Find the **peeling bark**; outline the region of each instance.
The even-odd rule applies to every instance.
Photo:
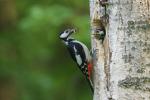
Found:
[[[150,100],[150,5],[150,0],[109,0],[109,4],[105,10],[100,4],[99,0],[90,0],[90,11],[92,32],[91,33],[92,43],[92,47],[94,55],[93,57],[94,63],[94,89],[95,87],[94,96],[94,100]],[[100,27],[101,24],[95,24],[94,19],[98,20],[104,24],[106,31],[106,35],[105,39],[103,43],[94,36],[93,36],[95,28]],[[105,23],[102,18],[107,13],[109,16],[109,22]]]

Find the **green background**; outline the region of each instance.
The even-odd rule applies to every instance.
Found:
[[[64,29],[74,27],[78,29],[78,33],[73,35],[77,40],[81,41],[86,44],[90,49],[90,27],[89,8],[89,4],[88,0],[0,0],[0,100],[92,100],[92,94],[90,89],[85,79],[80,71],[76,65],[72,60],[65,46],[59,39],[59,33],[63,31]]]

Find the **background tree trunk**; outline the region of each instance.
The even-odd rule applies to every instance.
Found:
[[[148,0],[110,0],[106,10],[99,4],[99,0],[90,0],[91,23],[92,31],[92,45],[94,56],[94,86],[95,90],[94,93],[94,100],[150,100],[150,1]],[[105,15],[105,10],[109,17],[109,24],[104,23],[107,34],[103,43],[94,36],[95,32],[94,30],[101,26],[97,23],[101,21],[101,17]]]

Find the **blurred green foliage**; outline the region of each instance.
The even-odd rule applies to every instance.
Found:
[[[90,33],[89,16],[89,12],[88,1],[82,0],[81,1],[75,0],[20,0],[7,0],[7,2],[0,1],[1,5],[6,5],[5,7],[1,6],[0,9],[0,13],[2,17],[0,17],[0,100],[92,100],[92,94],[88,85],[86,81],[79,70],[76,65],[72,60],[67,50],[64,45],[59,39],[59,33],[65,29],[65,28],[74,27],[78,29],[78,33],[74,35],[75,38],[85,43],[90,47],[90,38],[89,31]]]

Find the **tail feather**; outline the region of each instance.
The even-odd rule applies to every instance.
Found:
[[[90,87],[93,94],[94,94],[94,89],[93,82],[90,80],[92,79],[86,78]]]

